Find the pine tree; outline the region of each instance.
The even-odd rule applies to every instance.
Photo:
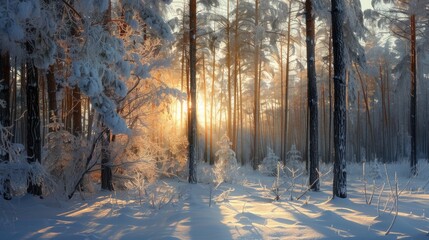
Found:
[[[310,145],[309,164],[310,162],[309,180],[310,188],[315,191],[319,191],[319,180],[318,171],[319,167],[318,146],[318,108],[317,85],[316,78],[315,55],[315,14],[314,16],[312,1],[310,0],[306,0],[305,5],[306,27],[307,62],[308,93],[308,105],[310,118],[309,131],[310,141]]]
[[[40,123],[39,100],[39,94],[38,71],[34,65],[34,61],[32,59],[28,59],[26,63],[26,76],[27,84],[26,88],[27,100],[27,147],[28,161],[31,163],[36,162],[41,163],[41,132]],[[41,186],[33,183],[29,181],[28,193],[35,195],[42,195]],[[33,46],[29,43],[27,43],[27,50],[30,56],[33,52]]]
[[[345,50],[343,34],[344,10],[344,4],[343,0],[331,0],[332,28],[333,51],[334,59],[334,168],[333,191],[333,197],[347,198],[346,159],[346,75],[345,54]]]
[[[9,54],[7,53],[2,54],[2,50],[0,48],[0,99],[1,103],[0,106],[0,123],[1,127],[9,127],[10,125],[10,66],[10,61]],[[0,182],[0,184],[3,184],[5,190],[3,194],[4,199],[11,200],[10,185],[10,180],[6,179],[3,183]],[[9,153],[6,151],[1,151],[0,156],[0,162],[9,162]],[[10,140],[10,136],[8,136],[8,139],[3,139],[4,144]],[[5,149],[7,146],[1,146],[1,149]]]
[[[196,0],[191,0],[189,4],[190,10],[190,46],[189,44],[190,50],[189,52],[190,56],[190,96],[188,104],[188,111],[190,111],[190,120],[188,132],[189,152],[189,175],[188,179],[189,183],[197,183],[196,167],[197,163],[197,158],[196,154],[197,148],[197,134],[196,95],[196,39],[197,29]]]

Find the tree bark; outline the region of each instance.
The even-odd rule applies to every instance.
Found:
[[[76,85],[72,90],[72,100],[73,126],[72,131],[74,136],[80,136],[82,133],[82,112],[81,95],[80,90]]]
[[[210,113],[210,142],[209,146],[210,152],[210,162],[209,160],[210,165],[214,165],[215,160],[215,156],[213,146],[213,124],[215,124],[213,120],[214,116],[214,93],[215,89],[216,69],[216,52],[215,43],[213,43],[212,48],[212,75],[211,90],[211,94]]]
[[[197,120],[196,109],[197,111],[196,102],[196,33],[197,27],[196,20],[196,0],[191,0],[189,4],[190,8],[190,102],[190,106],[188,110],[191,114],[190,119],[188,140],[189,144],[189,174],[188,183],[197,183],[197,174],[196,170],[197,164],[196,153],[197,135]]]
[[[333,191],[333,197],[345,198],[347,197],[346,164],[346,108],[346,77],[345,54],[345,50],[343,38],[344,7],[343,0],[331,0],[332,18],[332,29],[334,65],[334,146],[334,168]]]
[[[410,19],[411,39],[410,37],[411,52],[410,56],[411,58],[411,62],[410,71],[411,75],[410,104],[410,126],[411,148],[410,161],[411,175],[413,176],[417,175],[417,169],[416,146],[416,127],[417,123],[416,119],[416,98],[417,100],[416,91],[416,22],[415,15],[410,15]]]
[[[254,128],[253,151],[253,169],[257,169],[259,164],[260,158],[260,148],[259,150],[260,142],[260,129],[259,125],[260,115],[259,117],[260,112],[260,108],[259,93],[260,89],[259,76],[259,59],[260,49],[258,40],[254,35],[254,44],[255,48],[254,57],[254,114],[253,112],[254,118]],[[255,29],[259,24],[259,0],[255,0]]]
[[[39,97],[38,72],[34,65],[33,60],[27,58],[26,70],[27,84],[26,88],[27,102],[27,146],[28,162],[31,163],[37,162],[41,163],[41,137],[40,120]],[[33,183],[29,181],[27,192],[31,194],[41,196],[42,192],[41,186]],[[28,54],[31,55],[33,51],[31,44],[27,43],[26,46]]]
[[[48,70],[47,74],[46,75],[47,81],[48,101],[48,107],[50,123],[52,121],[51,119],[51,115],[54,114],[56,118],[57,116],[57,100],[56,96],[57,92],[57,86],[54,74],[55,69],[54,65],[51,65]]]
[[[316,79],[315,56],[315,19],[313,11],[312,0],[306,0],[305,4],[306,26],[306,34],[307,56],[307,66],[308,88],[308,107],[310,112],[309,135],[310,139],[309,160],[310,165],[309,178],[310,189],[314,191],[319,191],[319,179],[318,172],[319,168],[318,147],[318,107],[317,84]]]
[[[102,140],[101,159],[101,187],[104,191],[105,190],[113,191],[114,189],[112,181],[113,176],[112,171],[110,164],[111,161],[110,156],[109,146],[110,142],[110,130],[106,130],[103,134]]]
[[[6,53],[0,56],[0,99],[4,105],[0,107],[0,124],[4,127],[9,127],[11,122],[10,115],[10,67],[11,69],[9,55],[10,54]],[[9,154],[7,151],[3,151],[0,155],[0,162],[9,161]],[[5,140],[9,142],[9,139]],[[1,146],[4,148],[7,146]],[[1,48],[0,53],[1,55]]]
[[[0,83],[0,99],[4,105],[0,107],[0,124],[4,127],[9,127],[11,122],[10,101],[10,69],[11,69],[9,53],[1,54],[1,48],[0,50]],[[10,180],[6,179],[2,184],[4,189],[3,198],[7,200],[11,200],[10,184]],[[0,158],[0,162],[9,162],[9,155],[8,151],[2,151]],[[11,141],[11,136],[7,135],[7,139],[3,139],[2,143]],[[2,144],[2,148],[6,150],[7,146]]]

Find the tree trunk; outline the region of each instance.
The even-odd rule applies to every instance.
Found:
[[[410,65],[411,72],[410,107],[410,126],[411,148],[410,161],[411,175],[413,176],[417,175],[417,169],[416,146],[416,127],[417,123],[416,119],[416,98],[417,100],[416,91],[416,22],[415,15],[410,15],[410,21],[411,37],[410,41],[411,49],[411,67]]]
[[[253,169],[256,170],[259,164],[260,158],[259,148],[260,144],[260,133],[259,122],[260,118],[259,114],[260,114],[259,87],[260,87],[259,80],[259,59],[260,49],[258,40],[254,35],[254,44],[255,48],[254,57],[254,114],[253,112],[254,118],[254,128],[253,151]],[[259,24],[259,0],[255,0],[255,29]]]
[[[209,160],[210,165],[214,165],[215,161],[215,155],[213,147],[213,125],[215,124],[213,120],[215,116],[214,115],[214,93],[215,89],[216,69],[216,52],[215,43],[213,43],[211,51],[212,51],[212,75],[211,90],[211,94],[210,113],[210,147],[209,145],[210,151],[210,162]]]
[[[114,189],[112,181],[113,179],[112,169],[110,164],[112,160],[110,156],[110,151],[109,147],[111,139],[110,130],[107,129],[103,134],[102,138],[101,157],[101,189],[106,190],[113,191]],[[72,94],[73,104],[73,132],[75,135],[79,135],[81,131],[81,120],[80,122],[81,114],[80,92],[77,87],[75,87]],[[104,25],[107,31],[109,31],[108,24],[111,18],[111,3],[109,0],[109,4],[108,8],[104,14]],[[105,128],[104,124],[101,124],[103,129]]]
[[[72,90],[72,109],[73,117],[72,115],[73,121],[73,126],[72,131],[74,136],[80,136],[82,133],[82,113],[81,94],[79,89],[76,85]]]
[[[51,65],[46,75],[47,81],[48,101],[48,107],[50,123],[52,121],[51,116],[52,118],[52,113],[55,117],[59,117],[57,115],[57,100],[56,96],[57,92],[57,86],[54,74],[55,69],[54,65]]]
[[[232,141],[233,145],[232,149],[236,150],[237,156],[241,157],[241,153],[242,149],[240,147],[240,152],[238,152],[237,144],[238,138],[238,120],[237,118],[239,109],[238,100],[238,80],[239,50],[239,46],[238,39],[239,35],[238,30],[238,24],[239,26],[238,18],[239,10],[238,6],[239,4],[238,0],[236,0],[236,16],[234,28],[234,82],[234,101],[233,106],[234,104],[233,125],[233,137]]]
[[[347,198],[346,149],[346,80],[345,51],[343,37],[344,7],[344,0],[331,0],[332,8],[332,36],[333,44],[334,66],[334,96],[335,100],[334,105],[334,168],[333,191],[333,197]]]
[[[313,11],[312,0],[306,0],[305,4],[306,26],[306,34],[307,56],[307,66],[308,88],[308,104],[310,113],[309,134],[310,138],[309,161],[310,164],[309,179],[310,188],[314,191],[319,191],[319,180],[318,172],[319,168],[318,147],[318,109],[317,84],[316,79],[315,56],[315,19]]]
[[[285,77],[285,81],[284,108],[284,128],[282,132],[282,138],[284,138],[283,143],[283,155],[284,157],[283,162],[285,166],[286,164],[286,154],[288,151],[287,145],[288,131],[288,114],[289,86],[289,75],[290,61],[290,57],[291,29],[291,15],[292,11],[291,10],[292,2],[289,7],[288,27],[287,38],[287,43],[286,60]]]
[[[11,69],[9,53],[1,54],[1,48],[0,50],[0,94],[0,99],[4,105],[0,107],[0,121],[1,127],[9,127],[11,122],[10,103],[10,69]],[[4,191],[3,195],[4,199],[9,200],[11,199],[10,184],[10,180],[6,178],[2,184],[3,184]],[[0,155],[0,162],[9,162],[9,155],[8,151],[2,151]],[[7,142],[11,141],[11,137],[12,136],[9,135],[5,136],[8,139],[3,139],[1,148],[6,149]]]
[[[27,85],[26,87],[27,103],[27,146],[28,162],[32,163],[35,162],[41,162],[41,134],[40,123],[39,100],[38,72],[32,60],[28,58],[26,68]],[[27,192],[31,194],[41,196],[42,194],[41,186],[29,182]],[[28,43],[26,45],[28,54],[31,55],[33,51],[33,47]]]
[[[208,139],[208,129],[207,102],[207,95],[206,76],[205,56],[204,52],[203,51],[202,58],[203,64],[202,68],[203,74],[203,80],[204,108],[204,161],[207,163],[209,159]]]
[[[108,130],[103,133],[102,141],[101,158],[101,187],[104,191],[105,190],[113,191],[114,189],[112,181],[113,176],[112,173],[112,169],[110,163],[111,162],[110,155],[109,147],[110,141],[110,130]]]
[[[227,79],[227,92],[228,96],[227,105],[227,132],[229,139],[233,140],[232,125],[232,96],[231,89],[232,91],[231,70],[231,56],[230,29],[230,21],[229,17],[230,5],[230,0],[226,1],[227,7],[226,11],[227,9],[226,15],[227,13],[226,22],[226,57]],[[233,150],[235,150],[234,147]]]
[[[197,162],[196,155],[197,131],[196,98],[196,33],[197,27],[196,20],[196,0],[191,0],[189,4],[190,8],[190,64],[190,96],[191,104],[189,109],[188,107],[188,111],[190,111],[191,115],[189,128],[190,128],[188,137],[189,147],[189,177],[188,179],[189,183],[197,183],[197,177],[196,168]]]
[[[11,69],[9,55],[8,53],[2,54],[0,48],[0,54],[1,54],[0,58],[0,99],[4,105],[0,107],[0,121],[1,127],[8,127],[11,125],[10,112],[10,67]],[[0,155],[0,162],[9,161],[9,153],[6,151],[2,151]],[[1,146],[2,148],[6,148],[6,146]],[[9,141],[9,138],[4,141]]]

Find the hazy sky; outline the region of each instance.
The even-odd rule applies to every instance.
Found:
[[[371,0],[359,0],[361,1],[362,9],[363,10],[370,8],[372,8],[371,5]]]

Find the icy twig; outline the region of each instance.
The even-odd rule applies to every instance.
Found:
[[[398,202],[399,198],[398,187],[398,181],[396,173],[395,174],[395,209],[396,209],[394,217],[388,229],[386,230],[385,235],[388,235],[390,233],[391,229],[393,226],[395,222],[398,215]]]
[[[317,181],[331,172],[332,168],[330,168],[325,174],[321,174],[321,173],[318,169],[317,171],[319,176],[312,184],[308,186],[304,192],[298,197],[296,199],[298,200],[304,196],[311,188]]]

